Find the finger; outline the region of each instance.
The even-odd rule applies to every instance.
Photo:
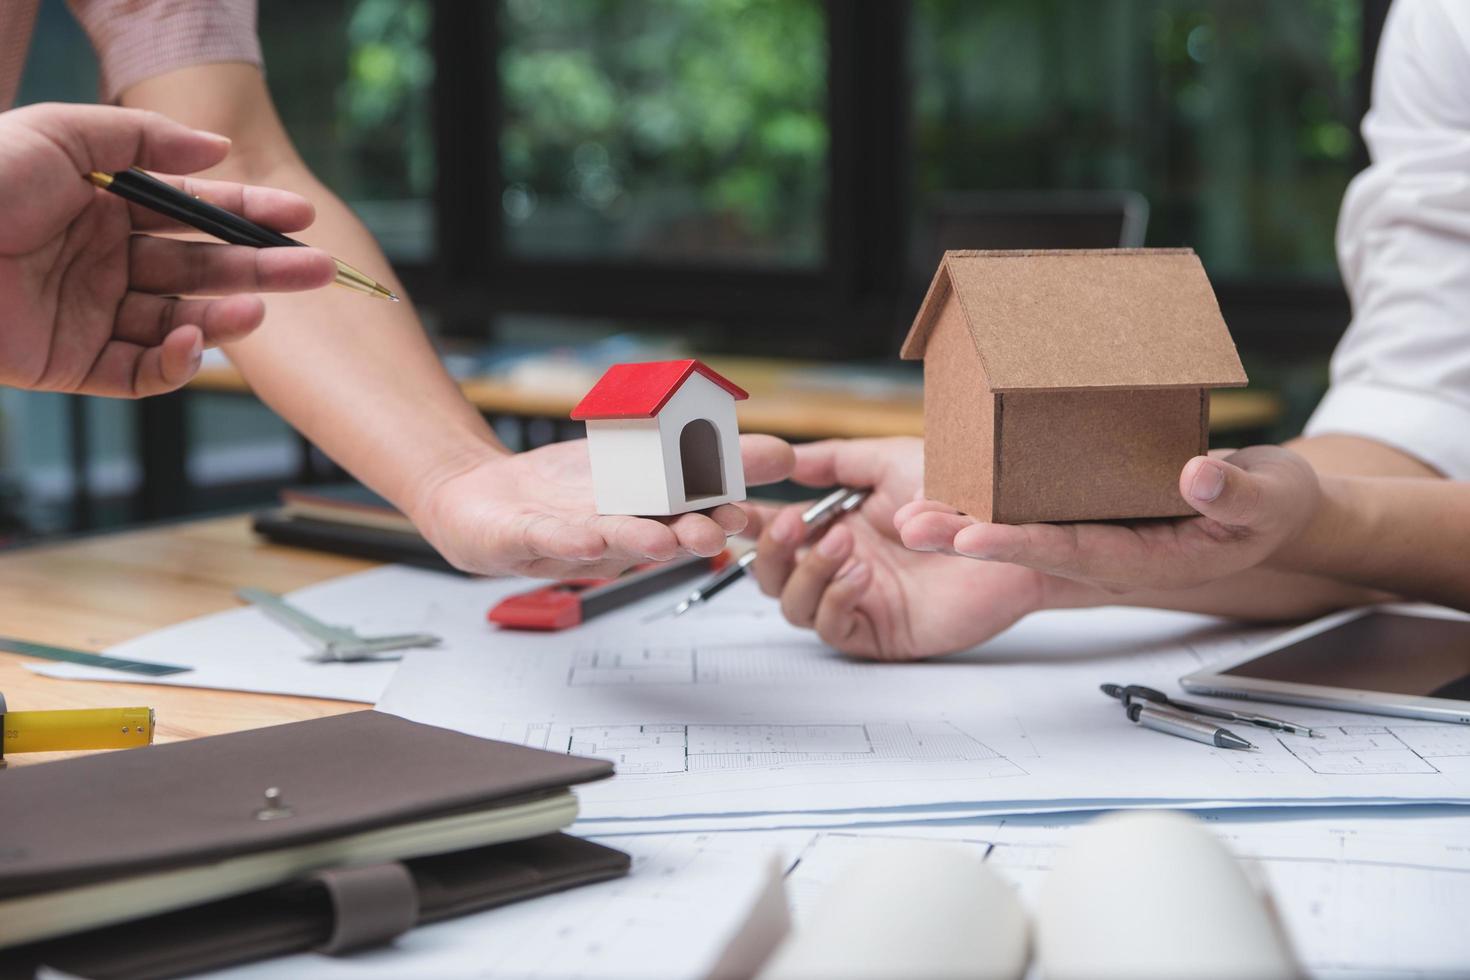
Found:
[[[1264,481],[1224,459],[1197,457],[1188,462],[1181,473],[1179,487],[1187,502],[1205,516],[1233,528],[1255,528],[1266,521]]]
[[[839,571],[822,594],[815,616],[814,625],[819,638],[828,645],[845,653],[869,656],[877,655],[876,639],[866,618],[858,614],[858,608],[872,580],[871,567],[864,562],[850,559]]]
[[[224,136],[190,128],[155,112],[115,107],[60,104],[43,104],[25,110],[25,121],[44,133],[68,154],[79,176],[94,171],[112,172],[136,166],[178,174],[186,174],[205,169],[222,161],[229,152],[230,140]]]
[[[743,532],[747,529],[748,521],[747,513],[741,506],[734,504],[725,504],[714,508],[707,512],[707,516],[716,523],[727,537]]]
[[[965,515],[938,510],[925,510],[914,514],[898,528],[901,542],[910,550],[925,552],[954,551],[956,535],[975,524],[974,519]]]
[[[600,532],[592,528],[567,522],[550,514],[526,516],[511,529],[512,547],[504,549],[504,553],[519,553],[530,559],[549,559],[554,562],[591,562],[601,559],[608,550],[608,543]],[[500,550],[492,546],[489,554],[498,554]]]
[[[817,609],[824,593],[835,575],[852,554],[855,542],[850,529],[840,524],[832,527],[796,565],[780,595],[782,614],[795,626],[808,627],[813,625]]]
[[[806,505],[796,505],[780,509],[768,522],[757,543],[757,556],[751,567],[751,571],[764,594],[773,597],[779,596],[784,588],[795,561],[795,555],[803,540],[806,531],[800,516]]]
[[[795,463],[791,477],[795,482],[810,486],[826,486],[871,487],[881,478],[884,455],[873,451],[876,440],[866,439],[846,440],[834,439],[805,444],[795,448]]]
[[[677,517],[668,525],[676,535],[680,547],[689,553],[705,557],[712,557],[725,550],[726,536],[721,526],[707,516],[697,513],[687,513]]]
[[[335,262],[326,252],[312,248],[260,248],[174,240],[135,234],[130,243],[130,288],[138,291],[165,294],[224,294],[244,292],[284,292],[320,288],[332,282],[336,273]]]
[[[184,326],[172,331],[160,344],[145,346],[114,340],[107,344],[94,362],[88,375],[75,390],[79,393],[105,397],[136,398],[161,394],[178,389],[195,374],[202,358],[203,342],[201,331],[196,326]]]
[[[746,525],[740,533],[749,538],[759,538],[770,524],[784,508],[776,505],[757,502],[747,500],[742,502],[738,505],[746,518]]]
[[[936,501],[929,500],[921,496],[903,505],[894,514],[894,527],[901,532],[903,528],[912,518],[925,513],[937,513],[947,515],[955,515],[960,513],[949,506]]]
[[[596,527],[606,541],[610,551],[632,561],[669,561],[680,554],[680,544],[677,534],[669,525],[657,520],[628,516],[609,516],[597,518]]]
[[[304,197],[284,190],[246,185],[230,182],[157,174],[157,178],[177,187],[187,194],[256,223],[281,232],[295,231],[308,227],[315,218],[314,206]],[[133,229],[145,231],[167,231],[190,230],[187,226],[141,206],[130,205]]]
[[[791,446],[783,440],[767,435],[742,435],[740,439],[745,481],[748,486],[757,486],[777,482],[789,478],[795,463],[795,454]]]
[[[1158,528],[1093,523],[1001,525],[977,522],[956,534],[953,541],[954,552],[965,557],[1016,564],[1061,576],[1103,582],[1151,583],[1177,566],[1177,544],[1162,522]]]
[[[207,300],[196,300],[157,296],[149,293],[128,292],[119,307],[114,322],[114,339],[145,346],[155,346],[181,325],[194,325],[202,330],[205,346],[214,346],[235,341],[247,335],[262,322],[265,310],[263,302],[257,296],[247,295]]]

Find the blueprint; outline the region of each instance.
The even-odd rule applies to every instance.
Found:
[[[1218,812],[1202,815],[1271,895],[1293,945],[1312,976],[1342,978],[1440,977],[1463,976],[1470,965],[1470,932],[1464,928],[1465,909],[1470,909],[1470,814],[1452,806],[1323,810]],[[1023,898],[1032,898],[1074,825],[1054,818],[1020,817],[1001,820],[988,832],[979,827],[947,828],[943,833],[992,841],[989,861],[1020,886]]]
[[[972,813],[1124,806],[1145,803],[1232,805],[1304,802],[1470,801],[1470,727],[1282,706],[1269,711],[1322,728],[1328,737],[1311,739],[1240,727],[1257,752],[1219,749],[1137,728],[1097,686],[1103,682],[1140,683],[1177,691],[1177,677],[1265,639],[1267,631],[1242,631],[1206,617],[1117,607],[1036,615],[976,651],[922,664],[867,663],[843,657],[781,619],[775,604],[744,581],[682,619],[643,620],[666,596],[554,635],[496,632],[483,621],[488,583],[454,582],[406,569],[371,583],[385,592],[364,602],[437,603],[436,630],[450,639],[444,649],[409,653],[381,699],[379,708],[416,720],[557,751],[609,758],[619,767],[615,779],[580,790],[584,818],[600,829],[606,821],[721,818],[768,820],[768,814],[831,814],[891,808],[950,807]]]
[[[704,977],[765,886],[769,861],[778,856],[796,928],[824,901],[825,892],[852,863],[868,860],[883,848],[926,841],[972,848],[1015,885],[1028,905],[1084,814],[977,819],[858,830],[795,830],[607,837],[601,841],[633,855],[631,876],[416,929],[384,948],[342,957],[303,955],[232,969],[212,976],[237,980],[289,976],[312,980],[372,980],[413,976],[460,978],[642,977],[657,980]],[[1457,807],[1409,807],[1223,811],[1202,815],[1270,894],[1292,944],[1311,976],[1330,980],[1463,976],[1470,961],[1470,930],[1464,929],[1464,910],[1470,907],[1470,817]]]
[[[1457,807],[1413,807],[1222,811],[1199,814],[1246,865],[1248,873],[1270,894],[1292,944],[1311,976],[1329,978],[1463,977],[1470,962],[1470,932],[1464,928],[1464,911],[1470,908],[1470,815]],[[824,891],[854,863],[866,861],[881,847],[927,841],[971,847],[1017,887],[1025,904],[1032,904],[1048,871],[1085,815],[1024,816],[855,830],[752,834],[751,845],[780,850],[790,863],[785,885],[796,928],[823,901]],[[626,838],[607,839],[613,847]]]

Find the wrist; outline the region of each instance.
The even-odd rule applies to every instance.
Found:
[[[464,432],[449,441],[435,453],[426,466],[422,467],[406,489],[402,503],[405,513],[421,531],[431,536],[440,519],[445,497],[451,495],[454,482],[482,467],[511,455],[507,449],[487,433]]]
[[[1300,530],[1281,544],[1266,562],[1269,566],[1289,571],[1329,574],[1340,568],[1336,555],[1344,545],[1351,547],[1351,541],[1360,539],[1361,531],[1368,517],[1359,498],[1355,481],[1351,478],[1322,473],[1318,478],[1318,491],[1313,508]]]

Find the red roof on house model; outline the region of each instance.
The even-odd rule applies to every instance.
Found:
[[[692,374],[697,372],[727,392],[736,400],[748,399],[748,393],[697,360],[680,360],[612,365],[574,409],[570,417],[575,420],[626,419],[650,418],[656,415]]]

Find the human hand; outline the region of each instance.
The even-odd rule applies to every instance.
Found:
[[[641,562],[670,560],[682,554],[713,556],[724,550],[727,536],[745,530],[749,515],[742,504],[730,504],[662,519],[596,514],[590,463],[585,440],[572,440],[512,455],[488,455],[466,470],[426,487],[413,517],[427,538],[456,567],[479,574],[517,574],[537,577],[610,576]],[[792,467],[792,447],[768,435],[741,436],[746,485],[755,486],[784,479]]]
[[[1029,613],[1064,598],[1056,590],[1069,584],[1016,565],[967,563],[948,556],[918,553],[903,546],[893,525],[895,512],[915,496],[922,478],[922,443],[919,439],[899,438],[820,442],[797,447],[793,479],[806,485],[872,488],[862,507],[835,522],[815,544],[806,549],[800,514],[806,505],[786,507],[765,522],[752,571],[765,594],[779,596],[784,616],[795,625],[814,629],[825,643],[843,652],[881,660],[910,660],[962,650],[989,639]]]
[[[1002,525],[979,522],[933,501],[915,500],[900,509],[895,520],[903,543],[916,551],[944,550],[985,561],[1018,565],[1081,582],[1115,595],[1142,590],[1177,590],[1202,585],[1259,565],[1304,531],[1321,503],[1321,489],[1315,470],[1300,455],[1279,446],[1259,446],[1221,455],[1191,459],[1180,474],[1179,489],[1185,500],[1201,513],[1198,517],[1127,522]]]
[[[258,296],[236,295],[221,299],[180,299],[178,295],[208,296],[316,288],[332,282],[336,267],[328,254],[312,248],[261,249],[174,240],[140,233],[178,231],[182,226],[94,187],[85,178],[90,171],[112,172],[137,166],[183,175],[218,164],[230,150],[227,138],[189,128],[153,113],[115,107],[43,104],[0,113],[0,302],[7,318],[0,336],[0,385],[119,397],[137,397],[165,392],[183,385],[197,369],[204,346],[239,339],[260,324],[265,310]],[[303,198],[286,192],[221,182],[163,177],[188,192],[278,231],[293,231],[311,224],[314,208]]]

